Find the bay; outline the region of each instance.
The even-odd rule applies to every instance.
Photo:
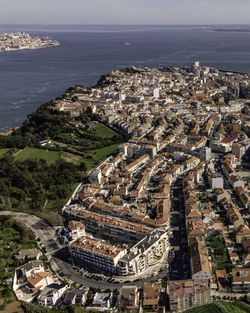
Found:
[[[112,70],[131,66],[144,67],[142,66],[157,67],[174,65],[181,66],[189,65],[195,60],[199,60],[202,65],[214,66],[220,69],[244,72],[250,72],[250,26],[244,26],[244,32],[237,28],[234,32],[232,26],[224,26],[224,28],[216,26],[64,26],[0,25],[0,32],[15,31],[25,31],[31,34],[40,35],[49,35],[60,42],[60,46],[46,49],[18,51],[0,53],[0,130],[10,127],[17,127],[25,120],[26,116],[43,103],[53,99],[60,95],[69,87],[76,84],[88,86],[95,84],[101,75]],[[126,45],[127,41],[131,45]]]

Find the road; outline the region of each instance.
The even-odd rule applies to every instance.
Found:
[[[8,211],[0,211],[0,215],[11,216],[15,218],[23,223],[31,229],[33,230],[38,240],[39,237],[39,241],[40,247],[43,243],[43,247],[47,250],[45,250],[45,255],[50,259],[53,254],[62,247],[60,245],[57,241],[54,228],[47,223],[47,222],[36,216],[20,212]]]
[[[106,289],[114,290],[126,285],[135,285],[139,287],[142,287],[145,282],[154,282],[165,277],[166,277],[168,270],[165,270],[158,274],[157,276],[153,277],[153,276],[138,280],[130,282],[131,281],[119,282],[115,282],[109,283],[109,282],[92,279],[81,275],[80,273],[73,269],[71,265],[69,263],[65,262],[58,258],[54,257],[54,261],[55,261],[60,270],[64,275],[66,277],[72,281],[81,285],[83,285],[95,288]]]
[[[183,196],[182,179],[178,179],[172,184],[171,189],[172,194],[171,199],[171,217],[172,237],[170,241],[172,247],[179,247],[171,256],[170,271],[169,275],[170,279],[175,280],[190,279],[191,277],[190,258],[187,237],[185,218],[185,208],[183,200]]]

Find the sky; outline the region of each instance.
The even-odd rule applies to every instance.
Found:
[[[118,25],[122,24],[129,25],[146,25],[201,24],[250,24],[250,0],[0,0],[0,24],[74,24],[83,25],[87,24],[94,25],[98,24],[103,25]]]

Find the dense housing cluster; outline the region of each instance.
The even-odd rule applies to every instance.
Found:
[[[119,147],[118,153],[111,156],[90,172],[71,200],[63,209],[63,214],[69,223],[69,230],[59,235],[67,245],[71,259],[80,266],[107,275],[128,278],[132,286],[124,286],[120,291],[119,306],[132,309],[149,308],[155,311],[161,306],[160,296],[163,292],[168,295],[170,310],[180,312],[194,306],[209,303],[213,297],[237,293],[250,292],[250,214],[249,178],[250,114],[249,104],[250,94],[250,80],[247,74],[223,72],[213,68],[200,66],[196,61],[191,67],[160,69],[137,68],[115,71],[103,77],[96,87],[88,89],[78,87],[70,89],[64,100],[58,100],[54,108],[76,116],[87,110],[101,122],[115,129],[124,131],[130,135],[130,139]],[[153,275],[157,276],[162,269],[167,270],[167,286],[162,289],[160,283],[145,283],[140,293],[133,281]]]
[[[207,67],[200,67],[199,62],[195,62],[192,67],[164,69],[132,69],[121,71],[114,71],[101,80],[98,87],[73,95],[78,100],[75,109],[88,110],[97,115],[102,122],[131,134],[131,139],[120,147],[118,154],[109,158],[89,174],[89,183],[83,185],[78,194],[78,203],[64,207],[64,213],[68,218],[83,221],[86,231],[96,237],[87,253],[93,256],[91,260],[92,265],[117,275],[138,275],[147,272],[149,268],[156,266],[166,257],[169,261],[169,292],[171,309],[184,309],[189,306],[209,302],[211,288],[218,290],[221,275],[228,277],[232,272],[232,280],[227,287],[242,292],[248,288],[244,276],[236,273],[247,273],[246,262],[240,260],[239,249],[247,249],[239,246],[238,236],[248,240],[248,231],[247,210],[249,203],[247,183],[248,174],[240,168],[248,161],[246,155],[249,145],[249,121],[248,117],[249,75],[223,72]],[[221,240],[225,249],[225,261],[230,264],[226,269],[213,259],[216,247],[212,247],[213,236]],[[78,242],[69,246],[70,253],[77,259],[88,262],[83,256],[87,249]],[[113,246],[98,246],[99,239],[108,241]],[[194,294],[194,300],[183,301],[189,294]],[[180,267],[183,261],[184,270],[174,269],[177,263]],[[175,188],[180,188],[174,198]],[[230,246],[226,245],[230,239]],[[196,294],[201,295],[196,299]],[[65,109],[65,105],[59,109]]]

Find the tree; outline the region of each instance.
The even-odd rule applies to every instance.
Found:
[[[85,162],[81,162],[79,166],[79,168],[80,170],[85,172],[87,168]]]

